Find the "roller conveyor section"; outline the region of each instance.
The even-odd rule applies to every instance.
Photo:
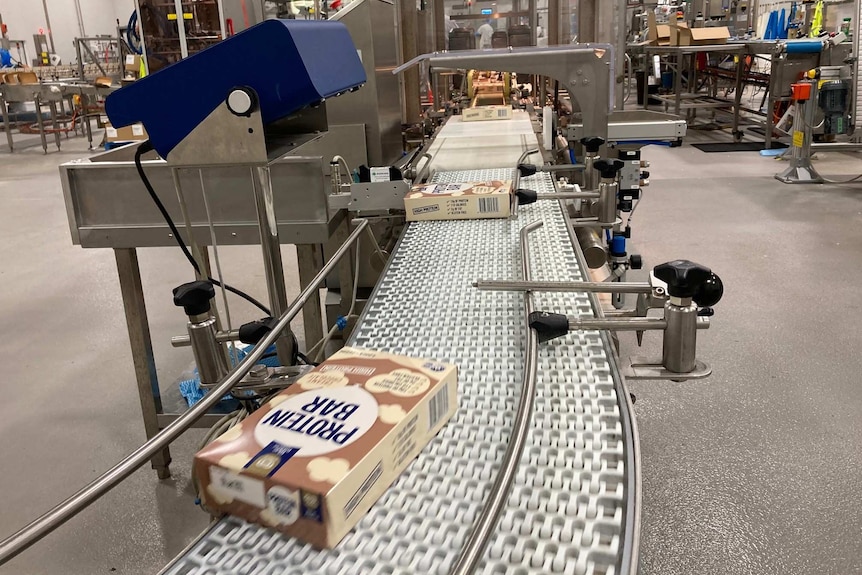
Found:
[[[450,362],[459,366],[459,409],[454,417],[335,550],[320,551],[270,530],[228,516],[217,522],[162,572],[166,575],[270,575],[288,573],[353,574],[447,574],[454,564],[484,504],[508,444],[523,378],[526,335],[523,293],[480,291],[470,285],[479,278],[521,278],[520,229],[539,219],[544,225],[530,235],[532,280],[540,281],[588,281],[579,248],[574,247],[560,204],[549,200],[522,207],[517,220],[482,220],[412,223],[407,227],[351,338],[351,345]],[[539,346],[537,394],[528,438],[509,497],[477,571],[486,574],[614,574],[634,572],[636,561],[636,496],[630,419],[623,388],[606,334],[582,330]],[[584,293],[533,293],[535,309],[591,317],[596,301]],[[433,181],[452,182],[513,178],[512,168],[436,172]],[[545,193],[554,192],[554,183],[547,173],[521,179],[521,185]]]

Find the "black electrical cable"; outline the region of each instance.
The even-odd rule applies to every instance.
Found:
[[[151,184],[143,169],[142,162],[142,155],[154,149],[148,139],[137,147],[134,159],[136,168],[140,178],[151,198],[160,212],[171,231],[178,245],[196,272],[200,274],[200,268],[182,238],[178,229]],[[239,296],[258,308],[268,316],[272,315],[271,311],[263,304],[251,296],[234,287],[219,282],[213,278],[207,276],[207,280],[217,287],[222,287],[226,290]]]
[[[312,362],[306,355],[300,352],[296,352],[299,359],[303,361],[306,365],[313,366],[317,367],[315,366],[321,365],[318,363]]]

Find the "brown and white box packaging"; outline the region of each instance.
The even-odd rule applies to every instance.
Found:
[[[432,183],[413,186],[405,198],[406,221],[450,220],[469,219],[504,218],[509,217],[511,213],[512,181],[487,181],[485,182],[448,183]]]
[[[321,548],[332,548],[347,534],[457,410],[457,368],[453,365],[362,349],[345,347],[196,454],[194,466],[201,485],[200,497],[209,509],[226,513],[273,528]]]

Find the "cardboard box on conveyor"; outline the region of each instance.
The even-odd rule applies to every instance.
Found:
[[[391,484],[454,414],[457,408],[457,367],[447,364],[346,346],[196,454],[194,465],[200,484],[200,496],[206,507],[267,526],[321,548],[332,548],[353,528]]]
[[[482,106],[471,108],[467,108],[462,111],[461,118],[463,122],[501,120],[509,120],[513,118],[513,111],[511,106],[496,105],[490,106]]]
[[[472,219],[506,218],[511,215],[512,181],[486,181],[484,182],[447,183],[432,183],[413,186],[404,201],[407,221],[451,220]]]

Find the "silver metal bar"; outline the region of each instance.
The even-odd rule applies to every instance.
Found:
[[[538,358],[538,337],[536,331],[527,327],[526,358],[524,369],[524,378],[518,407],[515,417],[509,443],[498,472],[482,511],[474,525],[470,536],[452,570],[450,575],[469,575],[473,573],[484,553],[487,544],[495,528],[504,504],[508,497],[525,444],[534,406],[537,375],[536,370]],[[520,233],[520,240],[523,276],[526,281],[530,281],[529,234],[543,225],[542,221],[535,221],[523,227]],[[531,294],[527,292],[524,296],[525,320],[534,312]]]
[[[189,55],[184,16],[184,12],[182,4],[182,0],[174,0],[177,19],[176,20],[181,53],[181,58],[187,58]],[[138,13],[141,14],[140,10]]]
[[[4,564],[41,539],[91,504],[164,449],[203,416],[231,390],[265,354],[267,348],[274,343],[282,331],[288,328],[291,321],[311,297],[318,295],[318,287],[335,268],[343,256],[350,252],[350,247],[366,230],[368,223],[364,220],[355,220],[359,225],[333,255],[313,281],[301,292],[297,298],[285,311],[274,328],[261,341],[227,376],[222,382],[176,420],[113,467],[76,493],[20,530],[0,542],[0,565]]]
[[[45,17],[46,24],[48,37],[50,45],[51,52],[56,53],[54,44],[53,31],[49,16],[47,4],[47,0],[42,0],[43,9]],[[39,47],[37,45],[37,56],[39,51]]]
[[[47,142],[42,113],[42,105],[41,100],[38,95],[34,100],[36,111],[37,125],[38,123],[43,152],[47,155]]]
[[[61,142],[59,128],[59,120],[57,106],[55,101],[50,100],[48,105],[49,105],[50,116],[51,120],[51,128],[53,132],[56,147],[57,147],[58,152],[61,148]]]
[[[585,170],[586,166],[583,164],[554,164],[550,165],[546,165],[538,167],[538,171],[552,173],[558,171],[571,171],[575,170],[580,171]]]
[[[260,230],[261,242],[270,308],[274,318],[285,312],[287,305],[287,299],[277,222],[274,204],[272,184],[268,167],[251,168],[252,177],[255,181],[254,188],[255,200]],[[292,365],[295,351],[295,346],[292,331],[289,329],[275,341],[279,360],[282,365]]]
[[[569,329],[590,331],[594,330],[631,331],[658,330],[663,330],[667,328],[667,320],[658,318],[634,318],[612,319],[607,318],[601,319],[581,319],[569,317]]]
[[[595,282],[544,282],[510,281],[479,280],[472,285],[480,290],[495,291],[533,291],[556,292],[586,292],[609,293],[650,293],[653,288],[649,283]]]
[[[590,331],[595,330],[630,331],[661,330],[668,330],[668,320],[663,318],[631,317],[593,319],[595,318],[582,319],[571,317],[569,319],[569,329]],[[696,329],[709,329],[710,325],[709,318],[703,317],[696,317]]]
[[[12,128],[6,101],[1,95],[0,97],[0,113],[2,116],[10,153],[14,152],[14,145],[12,133]]]
[[[586,199],[598,199],[601,195],[597,192],[563,192],[548,194],[542,194],[538,196],[538,200],[567,200]]]
[[[216,341],[220,343],[227,343],[239,340],[239,330],[232,330],[228,331],[218,332],[216,335]],[[171,343],[172,347],[187,347],[191,345],[189,335],[180,335],[171,337]]]

